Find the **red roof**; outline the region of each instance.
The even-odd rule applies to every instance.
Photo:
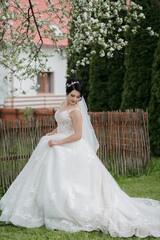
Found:
[[[126,0],[127,7],[128,6],[130,5],[130,0]]]
[[[31,0],[32,3],[38,3],[34,9],[36,9],[36,8],[40,10],[41,11],[46,9],[46,1],[44,0]],[[58,39],[57,45],[60,46],[67,46],[68,44],[68,40],[67,38],[62,40]],[[53,13],[52,19],[50,23],[51,24],[53,24],[59,26],[61,28],[61,26],[59,23],[58,25],[59,19],[55,18]],[[51,39],[47,39],[43,37],[43,43],[44,45],[48,45],[53,46],[53,43]],[[52,0],[51,2],[56,4],[56,8],[60,8],[62,6],[59,4],[59,0]],[[37,32],[35,39],[36,42],[39,42],[39,36]],[[67,27],[66,27],[62,29],[61,29],[59,29],[63,32],[67,33]],[[21,4],[24,5],[26,4],[26,0],[21,0]],[[68,20],[64,15],[65,24],[67,25],[68,21]],[[49,30],[49,26],[46,26],[46,30],[48,28]],[[59,16],[61,16],[61,12],[59,12]],[[47,15],[45,16],[44,14],[44,19]],[[69,10],[69,5],[68,8]]]

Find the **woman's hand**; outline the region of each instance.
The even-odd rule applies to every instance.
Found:
[[[54,134],[55,133],[50,132],[52,133],[46,133],[45,137],[46,136],[50,136]]]
[[[53,140],[49,140],[48,143],[48,144],[50,147],[58,145],[60,145],[60,141]]]

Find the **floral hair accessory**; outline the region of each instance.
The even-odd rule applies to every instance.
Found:
[[[69,85],[67,82],[66,86],[69,87],[76,84],[76,83],[80,84],[79,83],[78,81],[74,82],[71,82]]]

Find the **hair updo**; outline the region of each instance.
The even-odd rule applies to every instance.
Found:
[[[82,97],[83,88],[82,84],[80,80],[75,78],[69,78],[66,83],[66,93],[67,95],[74,90],[78,91],[79,93],[80,91],[80,96]]]

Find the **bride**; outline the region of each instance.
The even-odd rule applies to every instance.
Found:
[[[19,226],[30,228],[40,227],[44,225],[49,229],[57,229],[71,232],[100,230],[105,233],[109,233],[113,237],[127,237],[135,236],[144,238],[151,235],[155,237],[160,237],[160,202],[155,200],[140,198],[132,198],[122,191],[114,179],[104,166],[96,154],[98,143],[88,116],[84,99],[81,100],[82,96],[82,87],[81,82],[77,79],[69,79],[66,84],[66,89],[67,99],[56,113],[55,118],[58,124],[56,129],[42,137],[27,164],[12,184],[0,202],[0,209],[2,209],[2,214],[0,220]]]

